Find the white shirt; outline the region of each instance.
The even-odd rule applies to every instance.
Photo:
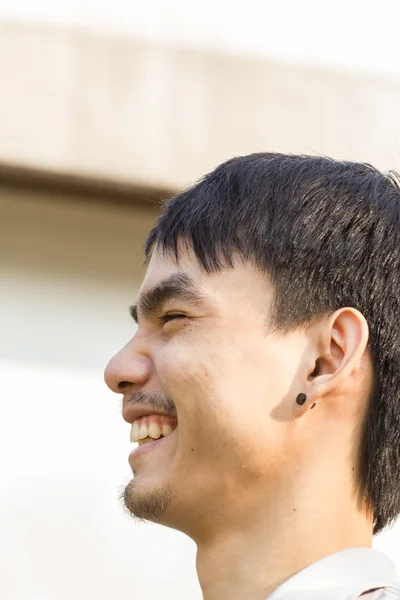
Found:
[[[400,578],[396,571],[394,563],[381,552],[370,548],[351,548],[328,556],[307,567],[286,581],[269,596],[266,600],[353,600],[361,596],[361,600],[400,600]]]

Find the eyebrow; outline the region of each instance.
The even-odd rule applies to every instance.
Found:
[[[188,275],[184,273],[176,273],[171,275],[143,293],[140,297],[137,303],[129,307],[130,314],[136,323],[138,323],[138,311],[146,318],[151,317],[155,312],[160,312],[165,304],[171,300],[180,300],[193,305],[199,305],[205,302],[205,296],[193,279]]]

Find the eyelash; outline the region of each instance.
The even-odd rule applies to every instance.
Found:
[[[177,313],[172,313],[164,315],[158,319],[163,324],[176,319],[177,320],[187,318],[186,315],[181,314]]]

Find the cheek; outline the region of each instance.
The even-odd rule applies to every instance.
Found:
[[[204,392],[216,386],[218,381],[224,378],[220,357],[215,351],[211,342],[197,340],[191,344],[177,340],[171,342],[164,347],[158,355],[156,363],[156,370],[163,389],[173,397],[179,396],[183,393],[192,395]]]
[[[260,357],[260,349],[246,348],[246,344],[234,339],[230,336],[226,337],[221,336],[211,339],[198,338],[190,343],[178,339],[170,342],[158,353],[156,367],[158,378],[163,389],[176,401],[178,410],[182,408],[184,413],[199,416],[209,422],[220,424],[227,429],[242,429],[258,404],[262,403],[263,415],[267,415],[265,409],[271,387],[268,383],[269,378],[268,370]]]
[[[162,388],[174,401],[183,418],[192,419],[199,418],[199,424],[207,423],[214,431],[216,427],[227,433],[237,431],[247,437],[254,434],[258,434],[273,426],[275,408],[282,405],[285,398],[289,396],[297,367],[295,358],[280,340],[267,340],[253,332],[247,331],[235,337],[227,332],[214,332],[213,337],[204,338],[197,335],[185,340],[183,336],[171,340],[156,352],[156,365],[157,375]]]
[[[198,336],[195,341],[174,340],[164,347],[159,354],[156,366],[158,378],[162,388],[174,401],[184,430],[189,434],[192,440],[196,439],[204,452],[216,451],[216,447],[226,436],[227,432],[237,428],[237,417],[232,409],[234,401],[232,397],[230,365],[235,361],[233,356],[222,350],[222,339],[205,339]]]
[[[162,388],[173,400],[176,405],[181,426],[181,441],[184,452],[190,447],[198,468],[204,463],[204,478],[208,472],[211,460],[219,463],[219,469],[229,480],[230,474],[240,474],[240,481],[251,482],[281,460],[284,453],[284,423],[274,417],[274,408],[282,402],[288,387],[286,380],[290,378],[289,361],[283,360],[280,349],[274,349],[273,345],[266,345],[264,339],[260,343],[249,335],[234,339],[221,336],[213,340],[197,338],[195,342],[180,339],[172,340],[157,352],[156,366],[158,379]]]

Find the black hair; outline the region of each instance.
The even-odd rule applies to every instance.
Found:
[[[155,245],[179,260],[178,241],[183,240],[190,244],[201,266],[209,273],[230,267],[234,253],[269,275],[275,290],[273,321],[277,329],[288,331],[345,306],[357,308],[367,320],[370,331],[368,346],[372,359],[375,379],[361,438],[358,475],[362,497],[373,511],[373,534],[391,525],[400,512],[400,191],[400,179],[395,172],[382,173],[368,164],[336,160],[320,157],[258,153],[232,159],[222,164],[189,189],[166,201],[162,213],[147,239],[145,253],[148,262]]]

